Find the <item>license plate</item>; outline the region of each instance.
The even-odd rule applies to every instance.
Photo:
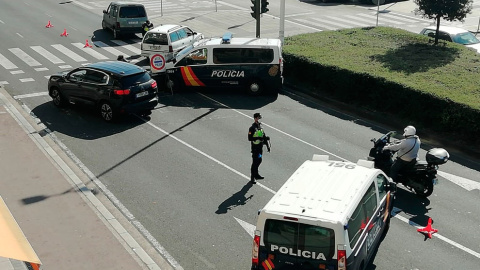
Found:
[[[142,91],[144,92],[137,93],[136,96],[137,98],[142,97],[148,95],[148,91]]]
[[[129,21],[128,24],[138,24],[138,22],[136,21]]]
[[[161,46],[150,46],[150,49],[155,50],[160,50],[161,48]]]

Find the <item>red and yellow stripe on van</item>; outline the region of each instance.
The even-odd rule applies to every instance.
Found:
[[[186,66],[185,67],[181,67],[181,69],[182,77],[186,86],[205,86],[205,84],[198,79],[191,68],[192,67]]]
[[[268,259],[262,262],[262,266],[263,266],[265,270],[271,270],[275,268],[274,264],[273,263],[269,257]]]

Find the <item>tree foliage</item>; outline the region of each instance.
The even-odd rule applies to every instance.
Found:
[[[471,13],[473,0],[414,0],[414,3],[418,6],[415,10],[415,14],[421,15],[425,18],[431,19],[435,19],[437,25],[435,41],[435,44],[438,44],[438,34],[440,23],[440,19],[451,21],[457,20],[463,22],[467,14]]]

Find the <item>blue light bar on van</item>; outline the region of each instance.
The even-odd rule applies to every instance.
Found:
[[[233,36],[234,35],[230,32],[228,32],[224,34],[222,38],[222,44],[230,44],[231,40]]]

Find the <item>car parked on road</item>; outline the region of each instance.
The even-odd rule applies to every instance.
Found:
[[[102,27],[105,30],[110,28],[113,32],[113,37],[116,39],[120,37],[125,34],[129,34],[142,33],[142,24],[148,20],[147,14],[145,8],[142,4],[134,2],[111,2],[107,10],[103,10],[103,14]]]
[[[159,53],[164,55],[167,60],[171,59],[175,53],[203,38],[203,34],[194,31],[186,26],[167,24],[153,28],[146,33],[141,43],[141,55],[147,57],[153,54]]]
[[[456,43],[461,44],[474,49],[478,52],[480,52],[480,40],[471,32],[461,28],[456,27],[444,26],[439,26],[439,34],[438,39]],[[430,26],[423,29],[420,34],[428,36],[435,39],[436,30],[436,26]]]
[[[156,82],[145,69],[130,63],[118,61],[107,61],[87,65],[74,69],[70,71],[51,76],[48,83],[48,91],[53,100],[53,104],[58,107],[65,106],[68,102],[73,104],[80,103],[90,105],[97,109],[103,119],[108,122],[113,121],[119,114],[134,113],[138,113],[142,115],[149,115],[158,103],[158,88]]]

